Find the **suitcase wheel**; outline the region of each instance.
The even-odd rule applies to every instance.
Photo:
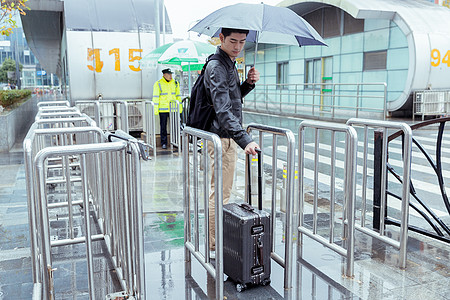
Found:
[[[237,292],[241,292],[245,290],[247,286],[245,285],[247,284],[241,283],[243,284],[238,283],[237,285],[236,283],[236,288]]]

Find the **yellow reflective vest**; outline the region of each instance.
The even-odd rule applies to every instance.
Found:
[[[161,112],[165,112],[170,113],[170,101],[178,100],[180,104],[179,108],[179,112],[182,112],[180,89],[179,83],[173,79],[169,82],[166,81],[164,77],[157,81],[156,81],[153,87],[153,101],[155,105],[155,114],[159,114]]]

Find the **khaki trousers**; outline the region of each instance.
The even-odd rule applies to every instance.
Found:
[[[236,154],[237,145],[232,138],[221,138],[222,146],[222,169],[223,191],[223,203],[226,204],[229,202],[232,187],[234,179],[234,176],[237,158],[237,152]],[[214,173],[214,148],[212,142],[208,142],[208,153],[210,157],[211,182],[211,186],[209,200],[209,242],[211,250],[215,250],[215,186],[214,182],[215,178]]]

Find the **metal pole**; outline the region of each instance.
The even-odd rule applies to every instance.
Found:
[[[160,0],[156,0],[154,1],[155,5],[155,46],[156,48],[160,46]]]
[[[165,15],[165,11],[164,0],[161,0],[161,7],[162,15],[163,31],[163,46],[166,42],[165,38],[166,36],[166,26]]]

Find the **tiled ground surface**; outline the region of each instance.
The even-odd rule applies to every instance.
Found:
[[[416,299],[430,299],[437,300],[450,299],[450,246],[411,233],[408,246],[408,261],[406,271],[397,267],[398,251],[358,234],[356,249],[355,278],[342,277],[343,260],[339,255],[307,238],[303,239],[303,256],[294,265],[294,287],[290,294],[283,290],[283,270],[272,261],[272,282],[269,286],[250,289],[242,293],[237,293],[234,285],[229,279],[224,283],[226,299]],[[214,281],[198,263],[193,262],[192,277],[185,278],[183,238],[182,189],[181,157],[168,151],[158,154],[157,159],[142,163],[144,211],[144,232],[147,299],[215,299]],[[30,251],[30,237],[28,223],[23,154],[19,143],[10,153],[0,154],[0,299],[31,299],[33,285],[32,281]],[[82,244],[65,248],[61,247],[53,251],[59,278],[55,281],[58,299],[88,299],[87,291],[86,262],[81,254],[84,250]],[[98,295],[117,290],[111,266],[102,254],[104,250],[99,242],[95,242],[98,253],[96,257],[96,277],[103,285],[96,287]],[[277,251],[281,253],[284,245],[280,219],[277,223],[277,234],[274,239]],[[232,200],[240,199],[242,192],[239,187]],[[242,188],[242,174],[238,174],[237,185]]]

